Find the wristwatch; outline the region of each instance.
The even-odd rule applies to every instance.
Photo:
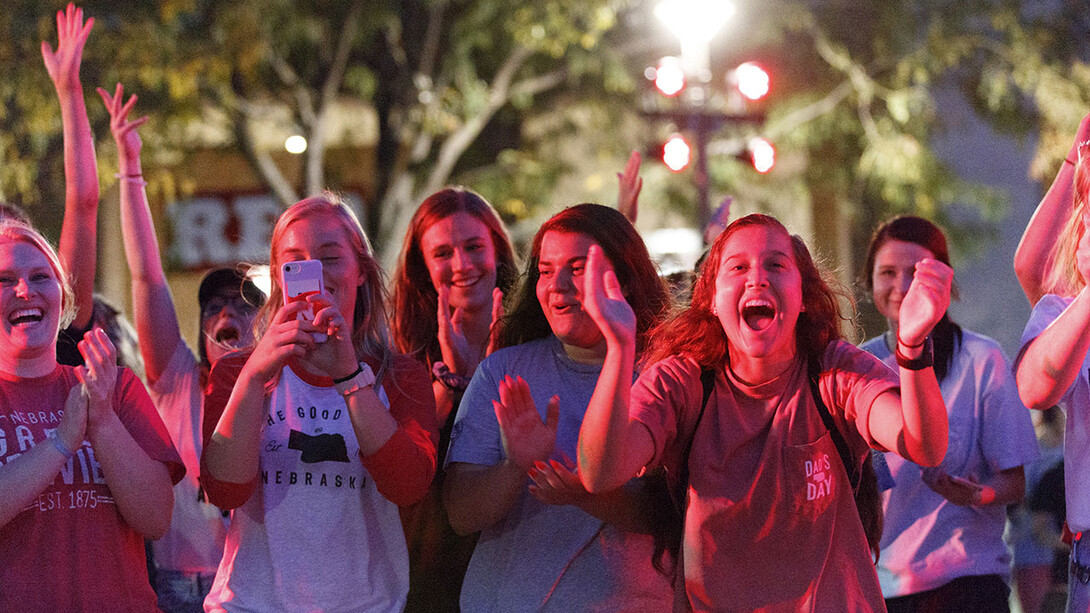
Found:
[[[334,386],[341,395],[346,397],[374,384],[376,379],[372,370],[368,364],[360,362],[356,373],[345,379],[334,381]]]

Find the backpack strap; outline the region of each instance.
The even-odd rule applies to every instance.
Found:
[[[700,409],[683,452],[679,466],[679,477],[677,486],[680,491],[684,492],[687,488],[689,481],[689,459],[692,446],[696,431],[702,418],[711,395],[714,389],[715,371],[712,369],[705,368],[701,370],[700,379],[702,387],[702,399]]]
[[[853,492],[858,490],[861,475],[860,471],[856,470],[851,453],[829,410],[825,404],[820,393],[818,381],[820,374],[820,365],[817,355],[811,355],[807,362],[808,377],[811,394],[823,422],[828,430],[837,450],[848,477]]]

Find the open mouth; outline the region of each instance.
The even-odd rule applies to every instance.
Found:
[[[241,336],[238,330],[233,327],[229,326],[221,329],[216,332],[214,338],[215,342],[221,344],[234,346],[240,341]]]
[[[35,308],[15,310],[9,317],[9,323],[15,326],[32,324],[40,322],[45,317],[40,309]]]
[[[743,319],[748,327],[755,331],[761,331],[770,326],[774,319],[776,313],[775,309],[771,303],[765,300],[748,300],[742,308],[741,313]]]

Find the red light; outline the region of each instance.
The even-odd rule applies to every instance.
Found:
[[[660,61],[657,67],[654,71],[654,80],[656,88],[664,95],[668,97],[672,97],[678,94],[685,86],[685,74],[680,59],[675,57],[664,57]]]
[[[753,62],[747,62],[740,65],[734,70],[733,79],[740,93],[750,100],[758,100],[767,95],[770,89],[770,76],[761,66]]]
[[[672,172],[680,172],[686,168],[690,162],[691,158],[691,148],[682,135],[675,134],[666,142],[663,148],[663,161]]]
[[[753,165],[758,172],[763,174],[769,172],[775,164],[775,149],[772,143],[766,139],[758,137],[751,140],[748,146],[750,152]]]

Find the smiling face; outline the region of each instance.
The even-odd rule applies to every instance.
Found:
[[[352,328],[358,289],[366,281],[345,226],[333,213],[323,212],[295,219],[285,228],[275,249],[276,274],[280,275],[279,266],[286,262],[314,259],[322,261],[325,290],[330,293],[344,319]]]
[[[926,258],[936,258],[931,251],[916,243],[892,239],[883,243],[875,253],[874,266],[871,274],[873,299],[877,309],[887,320],[891,329],[896,330],[901,303],[911,284],[914,274],[916,263]]]
[[[582,308],[584,273],[589,246],[598,244],[586,234],[555,231],[548,231],[542,238],[538,264],[539,278],[536,285],[536,296],[552,331],[565,346],[567,353],[574,359],[599,359],[605,355],[605,341],[597,326]]]
[[[28,358],[45,356],[53,359],[61,314],[63,294],[62,285],[48,259],[38,248],[26,242],[4,238],[0,238],[0,335],[0,349],[6,360],[15,361]]]
[[[450,288],[450,307],[473,311],[491,308],[492,292],[496,285],[496,261],[494,244],[488,227],[471,214],[459,211],[432,224],[421,236],[420,247],[433,286],[437,291],[442,287]]]
[[[803,306],[802,279],[796,262],[790,237],[778,229],[760,225],[740,227],[726,239],[715,282],[714,309],[728,339],[731,365],[738,374],[750,380],[744,373],[753,365],[772,366],[793,360],[796,352],[795,326]]]

